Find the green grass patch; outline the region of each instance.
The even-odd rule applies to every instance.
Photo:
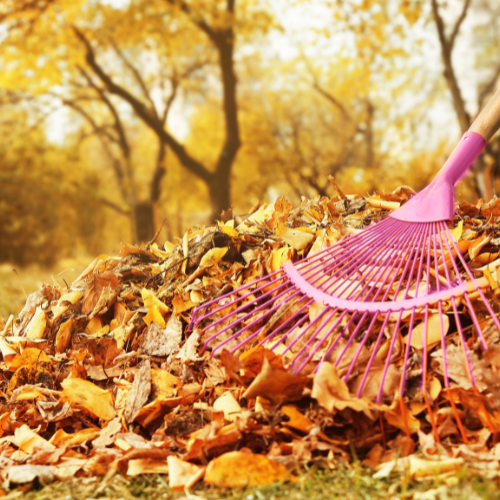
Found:
[[[395,476],[387,480],[374,479],[371,471],[357,466],[340,468],[332,471],[318,470],[303,471],[297,483],[279,483],[269,486],[227,490],[217,488],[200,483],[190,492],[174,492],[168,486],[168,476],[148,475],[130,480],[117,475],[107,483],[103,483],[102,478],[82,478],[62,483],[56,483],[43,487],[39,486],[26,492],[14,490],[8,493],[8,498],[22,498],[28,500],[89,500],[99,498],[113,500],[141,499],[160,500],[199,500],[203,499],[210,500],[222,499],[235,500],[370,500],[397,500],[402,499],[425,500],[463,500],[500,499],[499,484],[497,480],[487,480],[471,474],[465,469],[452,479],[453,485],[447,484],[440,478],[423,482],[409,482],[405,476]]]

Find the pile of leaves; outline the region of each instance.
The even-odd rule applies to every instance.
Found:
[[[481,325],[490,349],[483,353],[471,328],[467,336],[476,375],[480,373],[477,390],[468,381],[458,342],[451,338],[448,355],[451,386],[444,389],[438,342],[433,348],[425,391],[433,409],[434,433],[422,391],[413,391],[386,404],[375,404],[370,398],[355,398],[332,364],[324,362],[316,374],[291,374],[281,356],[259,345],[214,357],[204,348],[201,333],[189,327],[194,307],[278,269],[286,259],[296,260],[313,252],[319,238],[329,244],[386,216],[413,193],[405,186],[390,194],[379,193],[367,198],[343,195],[305,200],[295,209],[282,197],[272,205],[256,205],[247,215],[234,217],[229,211],[216,226],[189,229],[178,244],[123,245],[118,256],[99,255],[70,286],[45,285],[29,296],[17,319],[1,320],[0,471],[5,487],[87,476],[103,476],[103,486],[115,474],[130,476],[151,473],[168,474],[171,489],[190,489],[198,480],[228,488],[296,479],[297,468],[306,463],[334,469],[340,460],[348,464],[354,452],[381,477],[401,469],[413,477],[452,475],[465,462],[488,475],[500,474],[500,448],[496,441],[500,423],[499,382],[500,334],[490,320]],[[487,276],[489,286],[484,290],[496,311],[500,257],[500,199],[487,203],[459,204],[453,226],[465,255],[479,276]],[[420,376],[420,349],[413,347],[411,376]],[[393,369],[401,371],[402,359],[395,359]]]

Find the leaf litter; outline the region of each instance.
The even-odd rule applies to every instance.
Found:
[[[452,383],[443,389],[443,348],[440,343],[438,311],[429,317],[427,342],[431,353],[426,387],[421,391],[422,319],[412,331],[407,388],[402,399],[397,394],[409,326],[402,320],[396,341],[388,371],[388,381],[382,404],[374,403],[384,365],[387,343],[380,346],[362,399],[353,396],[375,343],[365,345],[346,382],[349,354],[337,368],[326,360],[316,372],[308,365],[298,376],[287,369],[289,358],[258,344],[230,351],[234,344],[230,339],[220,355],[212,359],[210,349],[205,351],[198,330],[190,330],[192,308],[312,253],[384,217],[403,203],[411,191],[403,186],[391,194],[377,193],[370,197],[342,196],[305,200],[295,209],[282,196],[272,205],[259,204],[244,218],[227,213],[216,226],[190,228],[177,244],[123,245],[119,256],[99,255],[65,291],[58,285],[45,285],[29,296],[18,318],[1,319],[0,472],[5,488],[82,477],[102,477],[103,485],[116,474],[132,477],[149,473],[168,474],[171,489],[189,490],[197,481],[223,487],[266,485],[278,481],[296,481],[299,466],[310,464],[332,469],[351,460],[353,450],[381,478],[398,471],[416,479],[452,476],[464,464],[487,477],[500,476],[500,333],[490,321],[481,323],[489,349],[482,352],[471,327],[464,330],[478,382],[476,390],[469,382],[452,313],[444,309],[448,343],[446,357]],[[450,229],[461,251],[478,277],[487,279],[485,291],[495,311],[499,311],[500,279],[500,198],[487,203],[460,203]],[[295,312],[294,301],[276,312],[268,323],[281,324]],[[322,304],[313,304],[308,312],[311,321],[321,313]],[[483,308],[477,300],[476,314],[481,322]],[[465,306],[459,312],[467,317]],[[434,410],[429,414],[429,399]]]

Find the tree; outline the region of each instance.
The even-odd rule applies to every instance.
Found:
[[[54,50],[57,56],[47,55],[50,61],[43,61],[43,70],[49,70],[53,80],[41,89],[39,83],[36,91],[40,92],[82,70],[79,50],[69,38],[74,36],[83,48],[86,68],[106,93],[116,96],[128,104],[138,118],[157,135],[160,144],[169,148],[184,168],[202,180],[208,188],[213,216],[230,205],[230,188],[232,167],[241,142],[238,119],[237,86],[234,56],[236,38],[235,25],[243,33],[266,26],[268,19],[249,1],[241,7],[241,18],[237,14],[234,0],[221,1],[210,4],[169,0],[143,1],[132,2],[128,7],[119,11],[110,7],[97,4],[83,8],[81,2],[70,5],[61,0],[38,2],[24,0],[20,2],[9,2],[0,18],[9,23],[10,45],[3,54],[4,61],[9,61],[9,54],[15,46],[18,56],[29,57],[24,51],[26,45],[34,49],[34,43],[22,44],[20,38],[50,37],[49,45],[55,46],[61,39],[65,40],[64,51]],[[216,54],[222,95],[221,106],[224,121],[225,139],[214,166],[208,165],[191,153],[171,131],[156,111],[151,99],[143,93],[144,87],[136,77],[144,79],[145,67],[132,67],[119,57],[134,75],[136,82],[116,74],[112,65],[106,64],[112,51],[118,54],[128,47],[141,47],[140,33],[145,29],[148,34],[142,41],[142,52],[163,50],[170,41],[170,36],[180,29],[189,31],[188,36],[183,32],[183,44],[188,40],[194,55],[198,48]],[[53,27],[54,23],[59,28],[55,38]],[[187,46],[182,52],[185,59]],[[24,78],[16,83],[26,83]],[[14,72],[25,68],[20,66]]]

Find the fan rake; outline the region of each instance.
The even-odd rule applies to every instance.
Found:
[[[357,396],[361,397],[375,365],[382,371],[376,402],[381,403],[390,366],[402,331],[407,335],[399,384],[401,402],[407,380],[412,338],[416,331],[421,332],[421,388],[430,414],[435,435],[436,431],[425,385],[428,369],[430,317],[437,315],[439,335],[443,356],[443,375],[445,387],[450,387],[450,374],[447,356],[447,334],[445,322],[457,332],[472,387],[477,387],[467,340],[476,335],[483,349],[487,348],[481,325],[488,315],[500,332],[500,323],[482,289],[489,285],[487,278],[475,278],[446,222],[454,218],[454,186],[468,171],[500,124],[500,89],[485,107],[465,134],[435,179],[423,190],[386,218],[296,263],[287,264],[281,269],[197,307],[193,314],[190,327],[196,327],[205,338],[205,348],[212,348],[213,355],[224,348],[234,351],[249,343],[259,343],[282,355],[293,372],[311,372],[326,360],[334,363],[346,381],[353,380]],[[466,437],[453,401],[450,401],[465,442]],[[480,302],[482,311],[478,319]]]

